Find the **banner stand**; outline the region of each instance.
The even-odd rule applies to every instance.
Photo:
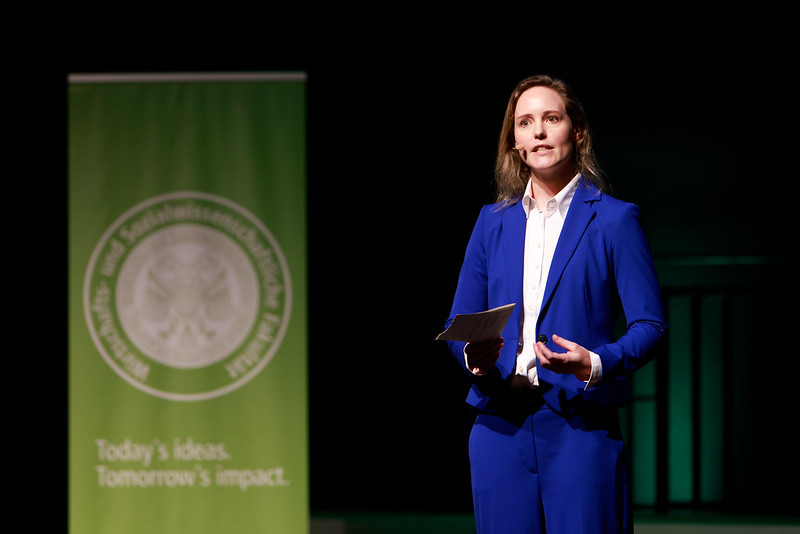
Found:
[[[70,75],[68,87],[69,199],[69,531],[82,534],[251,533],[307,534],[309,527],[308,497],[306,167],[306,77],[304,73]]]

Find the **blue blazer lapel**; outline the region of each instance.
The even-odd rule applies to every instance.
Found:
[[[572,201],[554,253],[548,276],[539,317],[540,322],[546,311],[555,290],[560,282],[565,269],[581,240],[590,222],[596,214],[592,203],[601,199],[601,195],[596,188],[581,180],[578,185]]]
[[[507,273],[507,285],[509,302],[515,302],[521,311],[522,301],[524,258],[524,250],[526,223],[525,211],[520,201],[505,209],[503,215],[502,241]]]

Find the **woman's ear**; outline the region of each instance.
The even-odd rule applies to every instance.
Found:
[[[573,128],[573,140],[576,142],[580,141],[583,137],[583,130],[580,128],[577,127]]]

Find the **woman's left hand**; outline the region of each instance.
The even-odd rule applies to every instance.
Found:
[[[590,352],[585,348],[576,343],[553,334],[551,339],[557,344],[568,351],[565,353],[556,353],[547,348],[544,343],[538,342],[534,345],[535,354],[540,361],[543,367],[557,373],[568,374],[573,374],[579,379],[585,381],[590,379],[592,367]]]

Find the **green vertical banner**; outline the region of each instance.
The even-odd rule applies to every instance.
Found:
[[[82,534],[165,533],[308,533],[308,497],[306,167],[306,82],[304,73],[163,74],[159,75],[71,75],[68,83],[69,211],[69,531]]]

